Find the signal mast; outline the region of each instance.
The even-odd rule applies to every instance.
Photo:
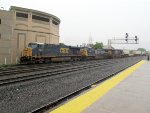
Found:
[[[129,37],[128,33],[126,33],[125,36],[125,38],[116,38],[108,39],[108,45],[115,44],[139,44],[139,38],[137,36],[133,37]]]

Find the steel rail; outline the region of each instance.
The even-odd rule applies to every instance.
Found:
[[[86,69],[100,67],[100,65],[102,69],[103,68],[111,63],[110,67],[111,66],[115,64],[116,63],[117,63],[115,59],[114,61],[109,62],[111,61],[97,63],[97,62],[90,64],[77,65],[77,66],[66,67],[58,69],[44,71],[31,73],[27,74],[20,74],[13,76],[6,76],[2,77],[4,78],[0,77],[0,85],[3,85],[13,83],[21,82],[29,80],[37,79],[50,76],[58,75],[62,74],[69,73],[77,71],[85,70]]]

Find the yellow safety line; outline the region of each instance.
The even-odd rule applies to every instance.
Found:
[[[110,79],[108,79],[108,80],[104,82],[100,85],[84,94],[74,99],[67,103],[52,111],[49,113],[79,113],[86,109],[86,108],[92,104],[97,100],[99,99],[105,94],[119,83],[128,76],[139,67],[143,64],[144,64],[145,61],[140,61],[140,62],[130,67],[116,75]]]

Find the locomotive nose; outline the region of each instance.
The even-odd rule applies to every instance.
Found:
[[[27,57],[33,56],[32,55],[32,48],[25,48],[23,51],[23,52],[22,56]]]

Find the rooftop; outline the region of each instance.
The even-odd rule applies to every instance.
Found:
[[[41,15],[49,17],[53,17],[55,19],[60,23],[60,19],[57,17],[51,14],[44,12],[36,10],[25,8],[13,6],[11,6],[10,9],[10,11],[15,10],[19,11],[30,12]]]

